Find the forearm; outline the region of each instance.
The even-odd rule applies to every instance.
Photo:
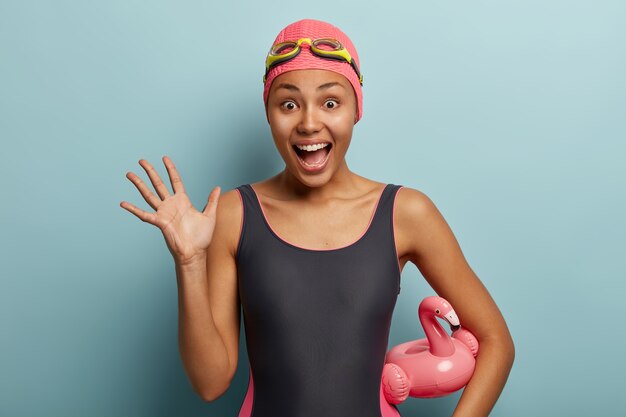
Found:
[[[511,338],[495,339],[480,340],[479,353],[476,359],[476,365],[473,376],[465,388],[452,417],[479,417],[488,416],[500,395],[506,382],[514,360],[514,346]]]
[[[184,367],[195,391],[204,399],[210,401],[220,396],[227,388],[230,382],[228,374],[229,366],[228,354],[224,343],[215,325],[210,306],[207,279],[206,257],[190,264],[176,266],[179,308],[179,348]]]

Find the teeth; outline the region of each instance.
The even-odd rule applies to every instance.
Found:
[[[309,151],[315,151],[323,148],[329,145],[329,143],[320,143],[322,144],[308,145],[296,145],[297,148],[301,150]]]

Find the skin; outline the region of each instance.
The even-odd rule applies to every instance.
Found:
[[[268,222],[281,238],[296,245],[312,249],[327,249],[345,246],[356,241],[366,228],[385,183],[369,180],[350,171],[345,159],[350,144],[357,111],[356,97],[347,78],[333,72],[321,70],[299,70],[280,74],[272,84],[267,105],[267,115],[275,146],[285,163],[285,168],[275,176],[252,185],[258,196]],[[232,189],[220,196],[220,187],[213,188],[203,212],[196,211],[190,203],[173,162],[163,157],[175,193],[171,196],[151,165],[145,160],[140,161],[160,197],[155,197],[137,175],[128,172],[128,177],[156,212],[148,213],[124,201],[120,205],[143,220],[160,227],[175,261],[179,286],[180,313],[179,320],[181,357],[194,388],[206,401],[213,401],[224,393],[230,384],[237,368],[240,324],[235,255],[239,239],[243,212],[238,192]],[[397,192],[393,224],[399,263],[402,269],[409,261],[416,266],[437,294],[448,300],[454,307],[464,328],[470,330],[479,340],[480,348],[473,377],[465,388],[452,417],[487,416],[497,400],[505,384],[514,360],[514,345],[504,319],[492,297],[468,264],[454,235],[436,206],[424,193],[406,186]],[[330,159],[322,172],[306,172],[298,162],[291,144],[304,139],[321,139],[332,142]],[[311,217],[325,221],[310,222]]]
[[[357,108],[356,98],[351,85],[345,77],[333,72],[321,70],[302,70],[288,72],[277,77],[272,84],[267,103],[267,115],[275,145],[286,164],[285,170],[278,175],[280,182],[288,189],[314,202],[326,200],[339,190],[344,191],[349,182],[356,180],[346,164],[345,157],[351,141],[353,127],[356,120]],[[324,172],[311,174],[301,169],[291,145],[301,139],[317,139],[331,142],[332,148],[329,163]]]

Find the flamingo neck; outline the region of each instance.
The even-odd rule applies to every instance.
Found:
[[[454,345],[451,339],[437,320],[435,315],[431,313],[420,314],[420,320],[428,340],[430,353],[440,357],[451,356],[455,351]]]

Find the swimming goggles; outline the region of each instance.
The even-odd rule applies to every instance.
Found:
[[[347,62],[352,66],[358,77],[361,85],[363,84],[363,77],[358,68],[356,63],[347,50],[338,40],[329,38],[322,38],[313,40],[309,38],[302,38],[296,41],[288,41],[279,43],[272,46],[266,58],[266,71],[262,81],[265,83],[269,72],[271,68],[295,58],[300,52],[302,43],[306,43],[310,45],[310,49],[312,53],[322,58],[343,61]]]

